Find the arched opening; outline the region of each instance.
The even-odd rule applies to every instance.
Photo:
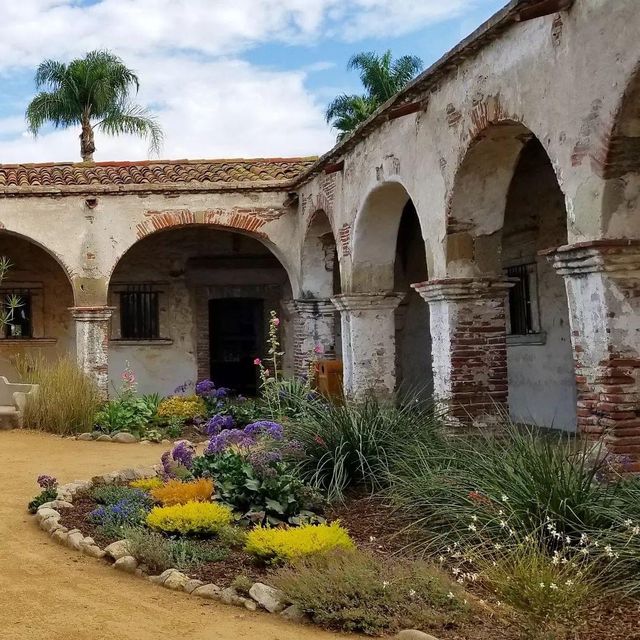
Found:
[[[0,230],[0,256],[8,259],[11,266],[0,286],[0,304],[5,305],[9,297],[16,296],[20,304],[9,323],[0,327],[0,375],[15,379],[17,374],[11,362],[12,358],[20,354],[41,355],[46,358],[54,358],[68,353],[75,354],[75,325],[69,310],[74,304],[73,290],[66,272],[52,255],[30,239]]]
[[[501,253],[503,273],[517,281],[509,293],[509,300],[506,306],[507,326],[507,356],[510,414],[515,420],[566,429],[576,429],[576,391],[568,307],[564,281],[540,251],[567,244],[567,219],[564,198],[548,156],[538,140],[532,136],[522,149],[508,191],[502,233]]]
[[[431,341],[428,306],[410,285],[428,280],[425,244],[416,208],[404,186],[396,182],[390,182],[379,187],[369,195],[356,221],[353,254],[353,266],[350,285],[354,293],[380,293],[393,292],[400,295],[401,300],[394,313],[394,335],[395,389],[402,392],[430,392],[432,384],[431,359]]]
[[[265,353],[266,328],[270,311],[275,309],[282,319],[282,339],[286,352],[290,353],[288,324],[282,311],[284,302],[291,299],[292,289],[285,268],[264,243],[249,235],[203,226],[188,226],[157,232],[139,241],[128,250],[114,269],[109,286],[109,304],[114,307],[110,345],[110,372],[112,383],[118,385],[118,376],[128,362],[137,374],[140,391],[170,393],[185,382],[209,377],[218,384],[246,394],[256,393],[257,371],[252,361]],[[284,360],[285,371],[291,370],[291,362]]]
[[[484,298],[495,331],[498,323],[506,329],[506,356],[491,360],[494,370],[475,371],[473,381],[486,380],[485,393],[490,396],[493,391],[508,392],[508,409],[513,420],[543,426],[574,430],[576,422],[576,390],[567,298],[563,280],[548,263],[543,251],[567,243],[567,216],[564,197],[551,162],[545,150],[533,133],[521,124],[509,121],[493,125],[483,131],[468,152],[458,172],[450,205],[447,242],[447,262],[450,276],[486,280],[497,282],[493,301]],[[487,351],[505,349],[504,339],[495,334],[490,345],[484,347]],[[497,310],[503,294],[505,277],[512,283],[504,303],[504,312]],[[478,339],[482,334],[482,318],[479,314]]]

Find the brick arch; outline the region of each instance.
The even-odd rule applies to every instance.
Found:
[[[495,257],[499,249],[500,232],[503,226],[508,193],[517,164],[525,145],[534,140],[541,144],[553,169],[556,181],[561,184],[559,175],[545,145],[521,119],[508,116],[497,103],[491,110],[485,105],[476,107],[468,133],[470,142],[461,152],[461,156],[446,203],[445,255],[448,275],[459,276],[474,276],[483,273],[495,273],[497,264],[492,264],[490,258]]]

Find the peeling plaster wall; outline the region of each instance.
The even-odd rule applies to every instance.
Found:
[[[69,310],[73,305],[73,296],[71,286],[66,275],[58,263],[42,249],[27,240],[0,232],[0,255],[8,258],[13,265],[0,288],[29,288],[32,292],[32,313],[33,339],[21,339],[7,340],[0,337],[0,375],[16,380],[16,373],[9,361],[11,357],[20,354],[40,354],[49,359],[66,353],[75,354],[75,326]]]
[[[251,297],[264,298],[264,319],[265,332],[269,311],[274,308],[279,311],[282,299],[291,297],[287,274],[263,244],[251,238],[217,230],[184,228],[163,232],[141,241],[126,254],[114,272],[110,287],[110,304],[116,307],[112,323],[112,339],[110,343],[110,376],[112,386],[118,386],[120,374],[128,362],[137,374],[140,391],[168,394],[183,382],[209,376],[209,329],[208,300],[219,297]],[[153,284],[160,292],[160,338],[166,339],[161,343],[119,342],[120,320],[118,291],[124,284]],[[290,341],[287,322],[283,322],[282,329],[285,347]],[[243,262],[243,268],[234,266],[233,259]],[[290,371],[291,363],[287,361],[284,366]]]
[[[576,427],[576,390],[568,306],[564,282],[544,256],[538,256],[539,251],[566,244],[566,215],[562,194],[557,184],[553,170],[541,146],[534,140],[526,146],[520,159],[508,194],[502,238],[502,263],[504,267],[535,264],[536,290],[533,294],[533,321],[538,333],[525,337],[509,336],[507,352],[510,414],[514,420],[572,430]],[[523,341],[529,338],[540,341],[536,344],[528,344]]]

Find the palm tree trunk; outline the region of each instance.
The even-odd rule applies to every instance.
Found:
[[[93,153],[95,152],[94,135],[93,129],[88,121],[82,123],[82,131],[80,135],[81,149],[81,155],[84,162],[93,162]]]

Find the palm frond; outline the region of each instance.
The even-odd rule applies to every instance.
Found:
[[[35,136],[46,122],[50,122],[57,128],[75,125],[80,123],[80,116],[77,109],[77,103],[70,99],[66,93],[60,92],[41,92],[34,98],[28,106],[26,112],[26,118],[30,132]]]
[[[108,112],[104,118],[93,126],[109,135],[130,134],[149,139],[149,153],[159,153],[163,142],[163,133],[155,117],[150,115],[147,109],[138,105],[124,104],[118,105]]]

